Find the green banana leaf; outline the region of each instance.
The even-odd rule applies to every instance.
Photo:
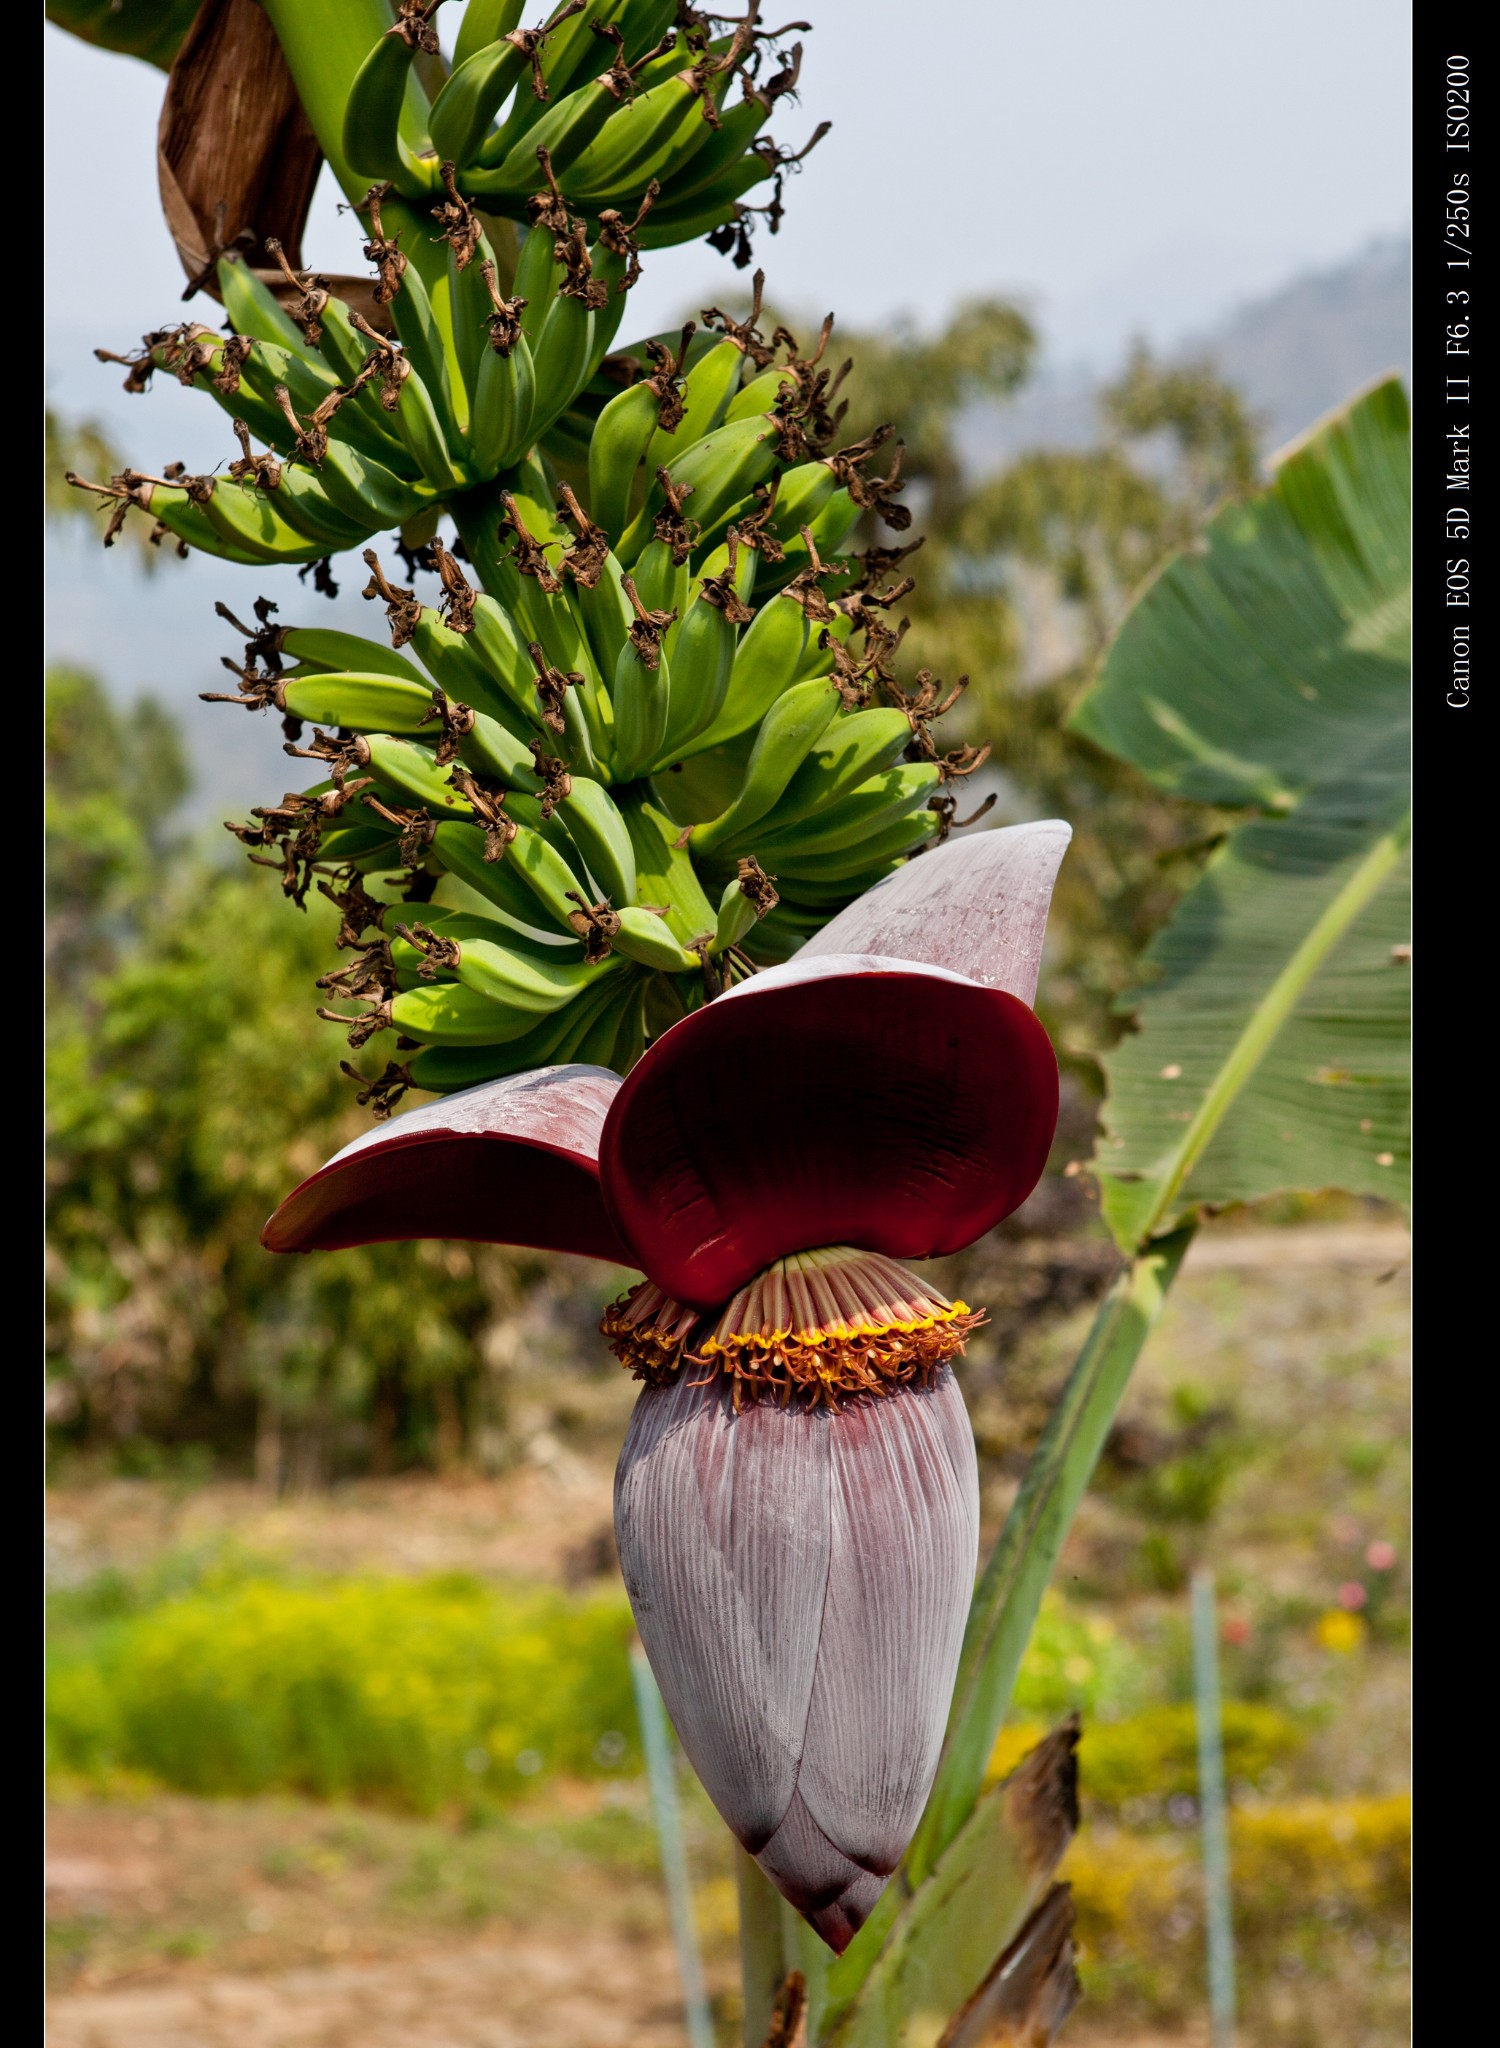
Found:
[[[843,1958],[821,1965],[784,1930],[781,1954],[808,1972],[813,2040],[859,2048],[926,2042],[937,2009],[958,2010],[1014,1935],[1014,1887],[955,1887],[941,1926],[931,1910],[981,1834],[1002,1866],[1004,1819],[981,1784],[1037,1607],[1135,1361],[1161,1310],[1202,1208],[1292,1188],[1402,1194],[1406,1141],[1408,427],[1404,395],[1393,380],[1359,398],[1285,459],[1271,488],[1216,515],[1199,546],[1174,560],[1140,598],[1072,719],[1076,728],[1181,797],[1253,812],[1228,837],[1146,956],[1159,978],[1127,999],[1141,1026],[1106,1058],[1110,1091],[1099,1168],[1109,1222],[1131,1259],[1100,1309],[975,1595],[942,1763],[924,1819],[900,1872]]]
[[[1135,606],[1070,721],[1075,730],[1138,767],[1164,791],[1255,814],[1231,831],[1144,957],[1156,977],[1121,1000],[1139,1024],[1107,1057],[1108,1094],[1097,1161],[1105,1218],[1127,1252],[1194,1212],[1294,1189],[1336,1188],[1403,1201],[1407,1192],[1409,573],[1408,411],[1400,385],[1391,379],[1352,403],[1285,458],[1269,490],[1219,511],[1199,547],[1174,559]]]
[[[46,19],[70,33],[101,48],[137,57],[167,72],[199,8],[200,0],[46,0]]]

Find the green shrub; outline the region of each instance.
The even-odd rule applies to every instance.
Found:
[[[1020,1671],[1011,1708],[1018,1719],[1051,1723],[1075,1708],[1087,1718],[1122,1715],[1145,1703],[1154,1687],[1148,1660],[1105,1616],[1080,1610],[1054,1591],[1047,1592]]]
[[[634,1755],[634,1719],[627,1651],[631,1621],[623,1595],[575,1599],[549,1590],[501,1590],[465,1576],[411,1580],[368,1577],[291,1584],[267,1576],[210,1584],[64,1637],[54,1657],[49,1688],[49,1727],[53,1768],[97,1779],[128,1771],[201,1795],[245,1795],[280,1789],[333,1798],[365,1798],[425,1812],[473,1795],[509,1797],[547,1771],[581,1774],[616,1768]]]

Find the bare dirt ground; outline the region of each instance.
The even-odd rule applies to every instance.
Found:
[[[615,1786],[579,1788],[550,1810],[468,1833],[452,1824],[276,1800],[203,1802],[149,1788],[59,1800],[52,1816],[48,1897],[59,1946],[47,2048],[559,2048],[685,2048],[686,2034],[644,1806]],[[113,1563],[130,1569],[171,1546],[226,1538],[322,1571],[468,1569],[492,1576],[582,1584],[610,1569],[610,1461],[557,1445],[523,1469],[494,1480],[401,1479],[345,1485],[328,1495],[267,1501],[247,1485],[174,1486],[125,1480],[56,1494],[48,1528],[54,1572],[64,1582]],[[1329,1383],[1311,1367],[1301,1333],[1322,1315],[1319,1355],[1350,1343],[1377,1301],[1396,1306],[1383,1282],[1407,1263],[1405,1232],[1379,1224],[1289,1231],[1209,1231],[1195,1247],[1139,1398],[1168,1367],[1241,1374],[1251,1402],[1327,1405]],[[705,1957],[721,2043],[739,2040],[732,1885],[718,1848],[704,1849],[698,1891]],[[1083,2008],[1066,2030],[1080,2048],[1203,2048],[1201,2033],[1120,2033]],[[1330,1503],[1312,1500],[1265,1561],[1309,1550]],[[1265,1482],[1302,1500],[1312,1474],[1269,1468]],[[1076,1540],[1098,1546],[1108,1509],[1091,1501]],[[1361,1400],[1376,1368],[1354,1361],[1341,1400]]]

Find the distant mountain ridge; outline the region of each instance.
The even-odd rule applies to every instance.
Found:
[[[1261,427],[1261,447],[1269,454],[1380,374],[1396,369],[1409,383],[1411,366],[1410,295],[1410,238],[1381,238],[1342,264],[1301,275],[1272,293],[1246,301],[1215,326],[1158,352],[1169,359],[1208,355],[1242,392]],[[976,407],[964,422],[964,449],[969,468],[983,474],[1037,447],[1088,447],[1097,443],[1099,375],[1081,367],[1046,367],[1004,407]]]
[[[1411,371],[1410,291],[1411,241],[1386,239],[1371,244],[1347,264],[1300,277],[1276,293],[1244,305],[1215,332],[1185,344],[1180,353],[1209,353],[1263,421],[1264,446],[1277,448],[1380,373],[1396,369],[1409,384]]]

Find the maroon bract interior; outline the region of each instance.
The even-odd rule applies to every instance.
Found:
[[[599,1136],[621,1079],[610,1070],[576,1063],[502,1078],[422,1106],[360,1136],[291,1193],[267,1224],[261,1243],[276,1252],[336,1249],[372,1242],[423,1239],[458,1239],[575,1252],[629,1265],[601,1197],[597,1161]]]
[[[615,1096],[599,1146],[606,1203],[633,1262],[676,1299],[705,1309],[717,1307],[777,1257],[841,1242],[905,1259],[963,1249],[1021,1204],[1041,1176],[1056,1124],[1059,1076],[1050,1042],[1030,1009],[1016,997],[933,969],[886,967],[865,957],[846,970],[829,958],[772,970],[677,1024],[650,1050]]]
[[[274,1213],[261,1239],[274,1252],[301,1252],[417,1238],[467,1240],[580,1253],[624,1265],[633,1264],[608,1218],[593,1163],[543,1145],[502,1135],[421,1133],[332,1162],[300,1185]]]

